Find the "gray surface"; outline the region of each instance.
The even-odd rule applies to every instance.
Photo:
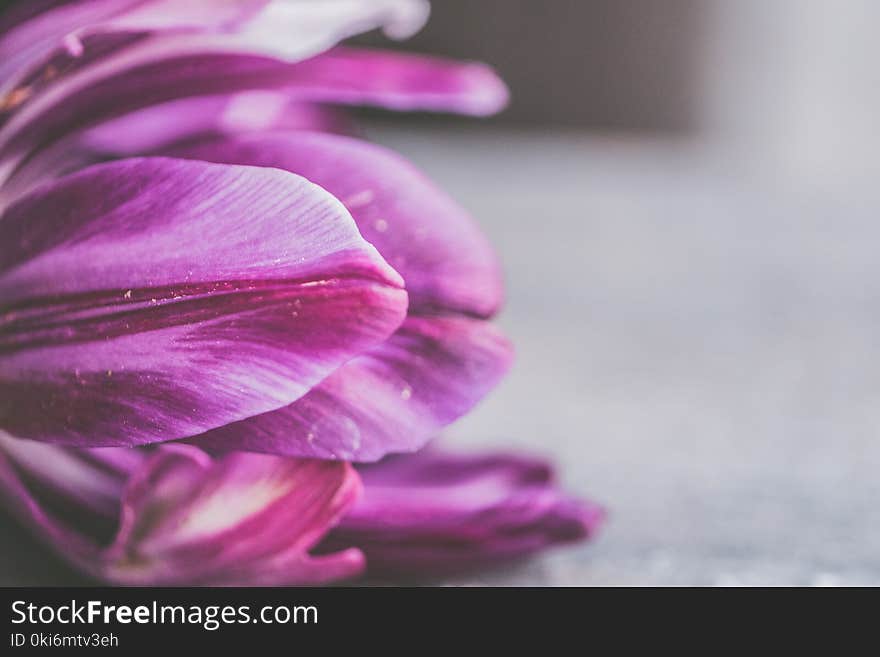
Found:
[[[555,457],[568,488],[607,504],[611,521],[595,543],[568,549],[505,571],[439,583],[540,584],[880,584],[880,403],[880,268],[876,209],[776,190],[729,176],[711,159],[680,145],[502,133],[432,132],[420,127],[404,133],[375,128],[372,134],[409,155],[478,216],[502,254],[508,275],[508,303],[501,322],[517,344],[518,362],[509,379],[476,412],[448,431],[451,441],[462,445],[518,446]],[[56,582],[66,578],[29,545],[4,533],[0,545],[6,582]]]
[[[606,503],[612,515],[605,532],[593,545],[562,551],[519,569],[479,580],[495,584],[880,584],[880,339],[880,229],[875,206],[842,203],[731,176],[721,161],[683,145],[587,139],[569,135],[550,136],[385,134],[375,136],[407,153],[478,216],[503,255],[508,278],[508,303],[501,321],[518,346],[517,367],[493,397],[449,432],[458,443],[513,444],[554,455],[570,488]]]

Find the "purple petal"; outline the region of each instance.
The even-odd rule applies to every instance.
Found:
[[[241,52],[269,54],[289,59],[300,59],[326,49],[345,37],[380,26],[400,36],[407,36],[421,27],[427,17],[426,3],[421,0],[375,0],[368,2],[345,0],[323,0],[319,3],[281,0],[119,0],[85,0],[58,4],[18,20],[7,21],[0,38],[0,97],[2,108],[10,105],[8,94],[16,89],[36,93],[42,85],[34,84],[34,72],[49,64],[53,70],[65,73],[82,66],[82,58],[90,59],[92,50],[100,50],[109,35],[122,35],[124,49],[115,48],[114,54],[128,67],[147,61],[200,51],[236,49]]]
[[[265,134],[213,140],[169,151],[171,155],[209,161],[275,167],[298,173],[327,190],[343,202],[352,214],[362,234],[404,278],[409,295],[411,312],[455,312],[487,318],[497,312],[503,300],[501,268],[491,245],[470,216],[455,202],[405,159],[386,149],[354,138],[318,133],[297,132]]]
[[[341,367],[302,398],[285,408],[222,427],[197,438],[196,443],[210,450],[249,450],[313,458],[374,461],[389,453],[414,451],[420,448],[444,426],[465,414],[497,384],[506,372],[512,359],[512,348],[500,331],[487,322],[458,317],[410,317],[388,341]]]
[[[167,446],[130,480],[122,501],[122,518],[118,535],[107,551],[110,560],[118,562],[106,572],[112,580],[146,583],[279,584],[301,584],[320,583],[356,574],[363,568],[363,558],[356,549],[313,558],[307,553],[354,502],[361,491],[358,477],[347,464],[281,458],[267,455],[235,453],[213,461],[194,447]],[[141,566],[130,567],[129,562],[147,561],[152,567],[144,573]]]
[[[445,455],[427,450],[415,455],[399,457],[360,469],[365,494],[323,544],[323,549],[356,546],[366,554],[370,573],[421,574],[454,571],[528,555],[555,544],[572,542],[592,536],[600,526],[605,512],[598,506],[570,498],[559,491],[553,482],[551,468],[542,461],[507,455]]]
[[[442,428],[467,412],[497,384],[508,368],[512,357],[510,345],[495,327],[473,319],[428,315],[410,318],[388,342],[349,363],[289,407],[219,429],[199,438],[197,443],[209,449],[244,449],[308,457],[373,461],[388,453],[415,451]],[[362,232],[405,277],[411,314],[441,312],[488,316],[498,308],[502,299],[500,270],[493,251],[469,216],[402,158],[386,150],[361,141],[333,135],[299,132],[213,140],[171,151],[174,155],[221,162],[253,164],[297,171],[344,200]]]
[[[168,59],[154,56],[103,61],[55,83],[45,92],[21,108],[0,130],[0,180],[6,180],[23,161],[51,143],[82,129],[151,105],[189,96],[227,94],[256,89],[283,90],[291,101],[319,103],[363,104],[401,110],[449,111],[483,115],[499,110],[506,102],[508,91],[489,67],[476,63],[465,64],[434,58],[377,51],[340,48],[317,57],[293,64],[281,60],[238,53],[210,54],[194,49],[192,54]]]
[[[338,47],[323,54],[290,67],[292,75],[288,84],[298,87],[312,99],[328,102],[357,105],[373,105],[399,111],[430,111],[449,112],[475,116],[487,116],[497,113],[505,107],[509,99],[508,89],[490,66],[477,62],[460,62],[439,57],[388,51],[346,47]]]
[[[176,143],[269,130],[304,130],[350,134],[355,132],[352,120],[338,107],[290,101],[286,93],[279,91],[250,91],[235,94],[186,97],[161,103],[131,112],[60,140],[30,157],[0,189],[0,205],[11,203],[41,183],[76,171],[87,166],[109,160],[160,152],[168,149]]]
[[[51,496],[65,499],[67,503],[87,512],[111,517],[117,513],[121,493],[127,473],[126,469],[140,464],[141,459],[137,458],[133,464],[128,458],[137,452],[122,448],[108,448],[100,450],[83,450],[75,452],[63,447],[15,439],[0,431],[0,452],[4,452],[20,470],[26,473],[29,483]],[[102,452],[99,457],[92,456]]]
[[[290,404],[349,359],[383,342],[405,318],[406,298],[400,278],[363,239],[343,206],[325,191],[299,177],[279,170],[155,158],[95,166],[37,191],[5,212],[0,226],[0,427],[16,436],[82,446],[127,445],[179,439]]]
[[[143,450],[128,450],[137,455],[138,463],[127,477],[116,477],[106,489],[115,488],[115,512],[119,520],[111,538],[90,530],[83,517],[63,512],[70,500],[69,479],[85,482],[96,475],[106,476],[92,452],[17,440],[0,433],[0,492],[15,513],[64,558],[90,575],[114,583],[133,585],[266,585],[319,584],[356,575],[363,570],[363,555],[354,548],[315,557],[308,552],[354,503],[361,490],[358,476],[348,464],[288,459],[256,454],[232,454],[216,461],[192,446],[162,446],[151,455]],[[85,484],[97,500],[105,495],[93,484]],[[109,513],[103,508],[84,505],[104,517]],[[59,485],[53,488],[43,485],[53,477]],[[54,469],[47,478],[46,468]]]
[[[2,22],[0,34],[0,99],[7,94],[31,68],[46,61],[54,52],[65,48],[65,38],[75,33],[82,28],[105,20],[121,9],[137,4],[137,0],[89,0],[81,2],[67,2],[43,3],[39,11],[27,12],[19,11],[18,18],[11,16]],[[20,7],[26,4],[38,5],[34,3],[19,3]]]
[[[131,113],[97,126],[78,137],[75,147],[105,158],[109,156],[119,157],[154,152],[178,142],[192,141],[204,136],[210,137],[271,130],[305,130],[345,134],[354,130],[351,121],[339,108],[311,104],[290,102],[287,94],[279,91],[251,91],[236,94],[190,97],[159,104]]]

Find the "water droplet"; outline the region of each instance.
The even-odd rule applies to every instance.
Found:
[[[372,190],[367,189],[359,192],[353,195],[346,200],[344,204],[347,208],[352,209],[360,207],[370,203],[374,199],[374,194]]]

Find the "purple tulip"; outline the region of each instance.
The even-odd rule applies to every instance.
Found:
[[[335,46],[348,35],[381,26],[392,36],[405,36],[422,25],[427,7],[419,0],[193,0],[41,0],[13,4],[0,17],[0,485],[14,511],[71,562],[97,577],[119,583],[315,583],[350,577],[363,570],[363,553],[380,567],[444,569],[522,553],[591,533],[600,515],[557,494],[543,467],[501,457],[487,461],[421,455],[366,467],[367,496],[356,505],[360,478],[349,462],[372,462],[394,453],[414,452],[484,397],[508,370],[513,350],[490,321],[502,304],[501,268],[488,242],[468,214],[398,154],[354,138],[342,105],[487,115],[504,107],[507,89],[489,68],[479,64]],[[315,557],[310,551],[345,517],[318,552],[339,543],[339,551]],[[406,470],[429,473],[422,482],[407,477]],[[432,551],[432,536],[446,546]]]
[[[507,340],[486,321],[501,303],[500,267],[487,241],[466,213],[403,159],[383,149],[343,136],[299,130],[267,118],[266,103],[301,99],[470,110],[503,101],[503,85],[484,67],[372,52],[337,50],[297,63],[253,53],[287,48],[279,25],[267,31],[256,4],[277,18],[290,12],[288,32],[305,29],[324,46],[356,29],[414,13],[410,2],[221,2],[226,20],[208,10],[219,3],[105,2],[66,2],[14,24],[0,41],[0,54],[20,43],[43,44],[11,79],[36,80],[32,94],[11,108],[0,131],[3,211],[0,240],[0,427],[14,436],[73,446],[128,446],[187,439],[209,448],[367,461],[391,452],[417,450],[441,427],[466,412],[496,384],[507,368],[512,354]],[[46,58],[68,60],[68,72],[42,83]],[[240,28],[219,45],[199,45],[232,26]],[[241,98],[242,89],[273,88],[276,95]],[[92,22],[75,30],[63,18],[71,12]],[[81,44],[74,55],[65,46],[71,34]],[[112,37],[115,44],[103,53],[100,39]]]

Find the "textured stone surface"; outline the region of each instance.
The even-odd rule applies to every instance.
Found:
[[[556,458],[568,489],[604,502],[612,514],[604,533],[594,542],[500,571],[435,583],[532,585],[657,584],[880,584],[880,275],[878,205],[833,200],[730,176],[719,161],[680,144],[620,142],[567,135],[549,136],[430,130],[421,125],[409,131],[373,129],[374,136],[409,155],[478,216],[503,255],[508,275],[508,304],[501,321],[517,344],[518,362],[511,376],[478,411],[448,431],[450,442],[463,446],[517,446]],[[0,572],[6,583],[65,583],[71,577],[3,523]]]

